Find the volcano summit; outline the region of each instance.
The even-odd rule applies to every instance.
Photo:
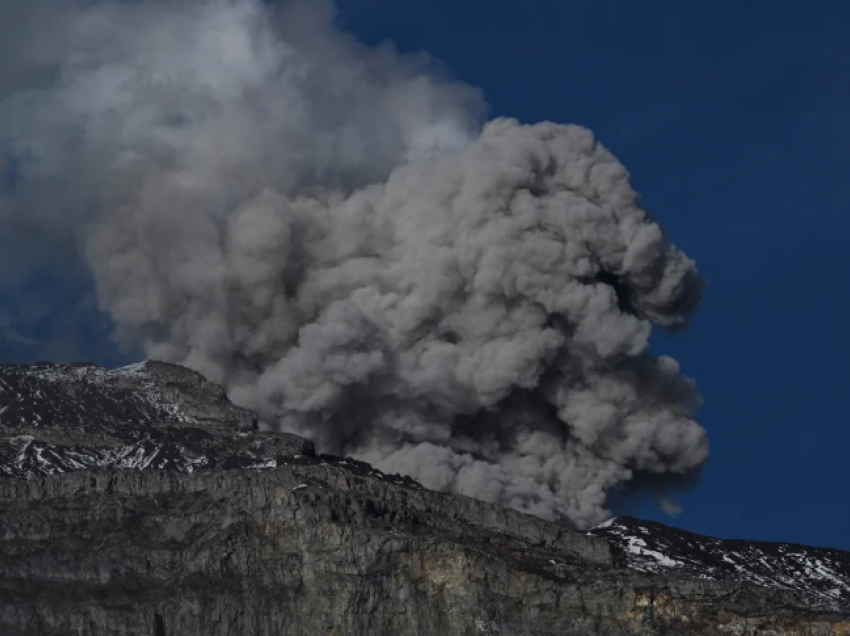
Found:
[[[430,491],[408,478],[384,473],[354,459],[317,454],[310,440],[258,430],[254,414],[229,403],[222,389],[189,369],[155,361],[111,371],[91,365],[0,365],[0,633],[10,636],[110,635],[169,636],[316,634],[453,636],[462,634],[606,636],[756,634],[831,636],[850,634],[850,553],[782,544],[716,540],[629,518],[615,518],[585,534],[506,508],[458,495]]]

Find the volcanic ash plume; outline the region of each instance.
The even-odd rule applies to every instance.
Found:
[[[18,68],[2,69],[0,123],[10,156],[34,156],[0,200],[0,221],[6,228],[37,227],[42,233],[75,231],[95,280],[102,309],[113,318],[118,340],[139,346],[151,357],[185,363],[226,386],[233,400],[256,410],[268,426],[314,437],[322,450],[364,458],[383,470],[409,474],[428,487],[463,493],[585,528],[607,519],[606,498],[612,488],[641,474],[674,477],[698,469],[708,454],[704,431],[693,418],[700,398],[673,359],[646,354],[651,325],[681,329],[700,300],[702,283],[691,260],[666,242],[659,226],[641,209],[625,168],[582,127],[498,119],[479,127],[484,109],[478,91],[440,76],[425,56],[403,57],[386,46],[370,50],[336,29],[333,8],[324,2],[287,2],[273,8],[254,0],[63,4],[52,9],[65,26],[59,39],[15,38]],[[21,26],[48,24],[27,18],[37,2],[3,9]]]

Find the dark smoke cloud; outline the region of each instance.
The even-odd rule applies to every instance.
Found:
[[[501,503],[584,528],[605,520],[608,490],[641,474],[677,476],[699,468],[708,454],[704,431],[693,418],[700,398],[673,359],[646,354],[651,325],[681,329],[700,299],[702,285],[692,261],[666,241],[659,226],[642,210],[624,167],[583,128],[545,123],[529,126],[501,118],[481,126],[486,108],[478,91],[442,76],[426,56],[402,56],[388,46],[370,50],[335,28],[331,3],[287,1],[272,8],[255,0],[25,3],[17,0],[0,8],[0,23],[7,32],[0,69],[0,142],[9,158],[27,158],[0,200],[0,229],[6,238],[34,228],[47,238],[71,236],[93,273],[101,308],[113,319],[118,340],[157,358],[185,363],[226,386],[233,400],[257,410],[268,426],[313,436],[324,449],[365,458],[385,470],[407,473],[427,485]]]

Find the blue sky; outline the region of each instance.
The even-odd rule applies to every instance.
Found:
[[[847,321],[850,304],[850,267],[844,253],[850,226],[850,3],[814,0],[805,3],[719,0],[711,3],[611,0],[603,3],[544,0],[523,3],[431,0],[339,0],[341,23],[368,44],[392,38],[403,51],[428,50],[461,79],[483,89],[494,115],[577,123],[590,127],[630,170],[636,187],[676,244],[695,260],[708,282],[705,300],[689,331],[675,336],[655,335],[654,349],[678,358],[685,373],[696,378],[706,401],[700,417],[709,434],[713,451],[699,487],[678,497],[685,510],[676,520],[666,517],[642,500],[630,511],[694,531],[718,536],[792,541],[850,549],[850,404]],[[82,332],[67,333],[60,318],[40,313],[38,296],[67,297],[70,310],[91,314],[93,303],[85,272],[67,274],[61,286],[53,286],[49,263],[33,275],[0,285],[0,305],[15,302],[18,324],[0,324],[0,360],[36,358],[42,352],[20,340],[31,335],[60,344],[53,357],[93,359],[107,366],[124,360],[106,338],[107,324],[101,317]],[[0,266],[18,258],[0,254]]]

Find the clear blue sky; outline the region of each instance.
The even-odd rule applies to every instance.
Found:
[[[425,49],[444,62],[456,77],[483,89],[495,115],[513,116],[527,122],[546,119],[588,125],[631,171],[635,185],[676,244],[695,260],[708,282],[704,303],[690,330],[674,337],[655,336],[654,349],[677,357],[685,373],[696,378],[706,401],[700,415],[713,447],[700,486],[678,498],[685,511],[676,519],[667,518],[643,501],[635,508],[639,515],[716,536],[792,541],[850,549],[850,346],[847,314],[850,304],[850,84],[850,2],[815,0],[804,2],[721,0],[710,2],[609,0],[605,2],[464,0],[339,0],[343,25],[369,44],[392,38],[402,51]],[[122,359],[107,343],[104,322],[92,323],[87,333],[64,334],[61,320],[35,313],[28,327],[64,344],[65,357],[85,357],[110,365]],[[25,304],[30,290],[66,295],[81,312],[91,310],[91,296],[77,301],[86,276],[80,271],[78,288],[50,289],[45,279],[21,282],[17,288],[0,286],[0,303]],[[0,359],[33,357],[34,349],[7,337],[0,338]]]

